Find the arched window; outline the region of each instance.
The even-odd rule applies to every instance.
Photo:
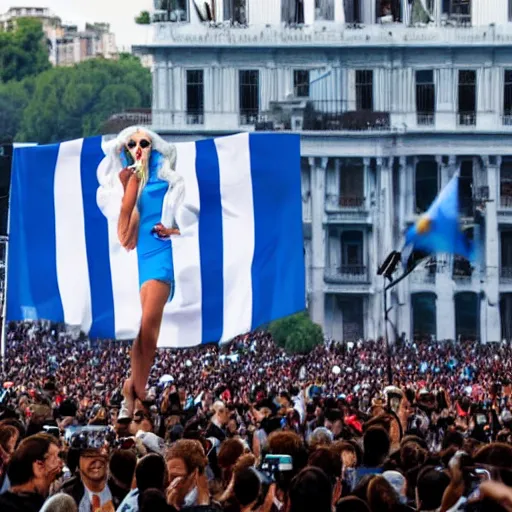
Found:
[[[512,341],[512,293],[502,294],[500,301],[501,330],[502,334],[502,338],[508,341]]]
[[[455,312],[456,338],[460,337],[465,340],[469,339],[474,340],[479,339],[479,328],[480,308],[478,295],[473,292],[463,292],[455,294]]]
[[[416,293],[412,295],[412,314],[414,338],[426,338],[436,335],[436,294],[428,292],[430,293]]]

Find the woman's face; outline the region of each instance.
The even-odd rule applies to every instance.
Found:
[[[144,161],[147,162],[149,161],[149,156],[151,151],[152,143],[151,137],[147,133],[143,131],[139,131],[131,135],[126,144],[126,147],[132,158],[134,162]]]
[[[343,450],[341,454],[342,463],[344,468],[351,468],[355,467],[356,463],[357,460],[356,455],[353,451],[349,450]]]

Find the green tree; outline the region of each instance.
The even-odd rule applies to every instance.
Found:
[[[34,87],[34,79],[31,77],[20,82],[14,81],[4,84],[0,84],[0,143],[9,142],[13,141],[20,128],[21,123],[24,110],[28,104]]]
[[[135,19],[135,23],[141,25],[149,25],[151,22],[150,13],[147,11],[142,11]]]
[[[8,82],[12,80],[21,80],[29,76],[36,75],[50,68],[48,42],[42,29],[42,25],[40,21],[28,18],[17,19],[15,30],[9,31],[0,31],[0,82]]]
[[[277,345],[285,349],[288,353],[297,354],[304,354],[309,352],[324,342],[322,330],[320,326],[312,322],[306,312],[303,312],[272,322],[269,327],[269,331]]]
[[[123,55],[118,61],[101,59],[92,59],[70,68],[53,68],[40,74],[35,80],[34,91],[24,112],[20,130],[17,137],[20,142],[33,140],[43,144],[98,134],[103,123],[114,113],[133,108],[149,108],[151,104],[151,72],[142,66],[136,57]]]

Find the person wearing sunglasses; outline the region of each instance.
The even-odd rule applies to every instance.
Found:
[[[104,215],[113,220],[117,219],[117,232],[120,245],[128,251],[137,248],[140,295],[142,315],[139,333],[133,344],[131,356],[131,375],[125,382],[123,388],[124,397],[119,416],[120,420],[132,418],[136,399],[145,400],[146,387],[156,350],[164,308],[174,295],[174,274],[171,236],[180,234],[176,218],[177,210],[183,203],[185,191],[183,178],[175,171],[176,157],[176,147],[167,143],[156,134],[144,128],[131,127],[124,130],[106,150],[107,155],[105,169],[99,180],[102,185],[98,191],[98,204]],[[112,207],[113,199],[116,195],[116,184],[122,183],[122,200]]]

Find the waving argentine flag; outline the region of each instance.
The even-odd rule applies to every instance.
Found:
[[[459,205],[459,176],[457,172],[445,187],[435,199],[427,211],[419,218],[417,222],[408,229],[405,236],[405,244],[402,254],[402,261],[405,267],[413,251],[418,251],[423,254],[430,255],[442,253],[457,255],[476,263],[479,252],[479,246],[471,241],[461,229]]]
[[[189,347],[204,343],[226,341],[275,319],[303,310],[305,306],[305,288],[300,171],[300,140],[298,136],[281,134],[239,134],[234,136],[176,144],[176,171],[184,179],[185,197],[181,207],[191,220],[172,241],[175,287],[174,298],[165,307],[159,342],[160,347]],[[80,327],[93,338],[133,339],[138,333],[141,314],[137,252],[123,249],[118,241],[117,226],[102,211],[97,199],[106,142],[101,136],[50,145],[15,149],[12,175],[8,267],[7,320],[45,319]]]

